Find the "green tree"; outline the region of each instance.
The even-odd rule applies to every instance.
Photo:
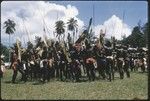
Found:
[[[4,61],[7,62],[9,61],[9,51],[7,47],[1,43],[1,54],[0,55],[2,55],[3,53],[4,57]]]
[[[40,47],[40,48],[44,47],[45,44],[44,43],[41,38],[42,37],[36,36],[35,39],[35,44],[36,42],[35,48]]]
[[[71,43],[71,37],[69,32],[67,37],[68,43]]]
[[[8,19],[8,20],[4,22],[5,33],[9,35],[9,48],[10,46],[10,35],[13,34],[14,34],[15,30],[15,26],[16,26],[15,22],[12,20]]]
[[[61,35],[64,35],[65,31],[64,26],[65,28],[65,25],[63,21],[61,20],[60,20],[55,23],[56,25],[55,24],[55,29],[57,34],[56,36],[56,38],[57,36],[60,43],[60,39]],[[64,37],[63,36],[63,38],[64,38]]]
[[[141,28],[144,34],[144,38],[146,41],[146,45],[148,45],[148,32],[149,28],[148,30],[149,26],[148,28],[149,24],[147,23],[145,24],[143,24],[145,25]]]
[[[69,21],[67,22],[68,26],[68,30],[72,31],[73,35],[73,42],[74,44],[74,39],[76,32],[77,34],[78,29],[77,26],[78,28],[77,22],[78,21],[73,18],[69,19]]]
[[[145,40],[144,35],[141,31],[139,27],[140,26],[135,26],[132,31],[132,34],[128,36],[128,37],[123,40],[122,41],[123,44],[127,45],[128,44],[132,46],[133,47],[144,47],[145,45]]]
[[[10,47],[10,35],[13,34],[14,34],[15,30],[15,26],[16,26],[15,22],[12,20],[8,19],[8,20],[4,22],[5,33],[9,35],[9,49]],[[10,60],[10,53],[9,55],[9,62]]]
[[[27,43],[27,49],[29,50],[33,49],[33,45],[29,40]]]

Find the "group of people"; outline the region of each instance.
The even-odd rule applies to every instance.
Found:
[[[18,58],[18,50],[14,50],[11,55],[11,64],[10,66],[13,70],[12,83],[15,83],[18,72],[19,71],[22,75],[21,79],[20,80],[25,82],[29,80],[35,80],[39,81],[43,83],[48,82],[53,78],[57,78],[59,80],[64,81],[69,80],[74,82],[78,82],[82,81],[82,76],[86,76],[89,81],[93,81],[97,78],[106,80],[110,81],[114,80],[115,76],[115,72],[116,74],[117,72],[122,80],[125,76],[125,73],[128,78],[130,78],[130,72],[133,71],[137,71],[140,66],[142,72],[145,72],[147,67],[145,63],[146,59],[145,54],[141,51],[137,51],[141,54],[137,55],[134,55],[138,52],[133,52],[128,50],[129,47],[121,45],[120,46],[116,46],[112,48],[111,46],[107,44],[100,48],[97,41],[95,44],[88,44],[84,45],[80,43],[78,43],[72,44],[68,43],[68,48],[64,46],[63,48],[57,41],[56,43],[52,43],[52,45],[50,46],[46,46],[40,47],[40,51],[35,48],[31,49],[26,49],[21,55],[21,59]]]

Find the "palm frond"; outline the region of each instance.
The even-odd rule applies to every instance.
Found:
[[[14,21],[9,19],[8,20],[4,22],[4,28],[6,28],[6,32],[5,30],[6,34],[13,34],[16,29],[15,28],[16,25]]]

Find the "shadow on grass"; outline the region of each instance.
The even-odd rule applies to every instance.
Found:
[[[10,81],[4,81],[4,83],[9,84],[13,82]]]
[[[35,82],[31,84],[34,85],[42,85],[46,83],[41,82]]]
[[[71,79],[61,80],[63,81],[60,80],[56,80],[58,81],[66,83],[78,83],[87,82],[89,80],[85,78],[82,78],[78,81]],[[53,82],[53,81],[52,80],[52,82]]]
[[[19,81],[14,82],[16,83],[12,83],[12,81],[4,81],[5,84],[25,84],[25,82]]]
[[[148,76],[148,72],[147,71],[143,72],[141,71],[137,71],[139,72],[134,72],[132,73],[139,74],[140,74]]]
[[[119,76],[115,76],[117,77],[114,77],[114,80],[121,80]]]
[[[81,82],[87,82],[88,80],[89,79],[85,79],[81,80]]]
[[[79,83],[86,82],[89,80],[87,79],[82,79],[76,82],[74,83]]]
[[[140,71],[136,73],[144,74],[147,74],[149,72],[145,71],[145,72]]]

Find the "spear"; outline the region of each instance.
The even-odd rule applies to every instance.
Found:
[[[47,40],[46,29],[48,31],[48,28],[44,26],[46,26],[45,20],[44,20],[44,16],[41,13],[43,13],[39,10],[40,14],[41,15],[42,19],[43,22],[42,23],[43,23],[43,31],[44,31],[44,34],[43,34],[43,40],[47,48],[48,46],[46,41]],[[38,8],[39,9],[39,8]]]
[[[18,50],[18,59],[21,60],[21,50],[19,45],[19,41],[17,37],[16,42]]]
[[[125,11],[123,11],[123,20],[121,33],[121,36],[122,40],[125,33],[123,33],[124,21],[125,15]]]
[[[106,29],[105,27],[105,31],[104,34],[102,28],[100,31],[99,42],[99,46],[100,48],[104,47],[104,37],[106,33]]]
[[[24,21],[25,21],[25,17],[24,19],[23,14],[21,14],[21,16],[25,30],[25,33],[27,33],[29,41],[31,42],[30,34],[29,33],[26,27]]]
[[[85,30],[84,31],[79,37],[75,43],[79,43],[85,39],[86,37],[87,36],[88,36],[90,32],[90,28],[92,23],[92,18],[90,18],[89,24],[87,29]]]

